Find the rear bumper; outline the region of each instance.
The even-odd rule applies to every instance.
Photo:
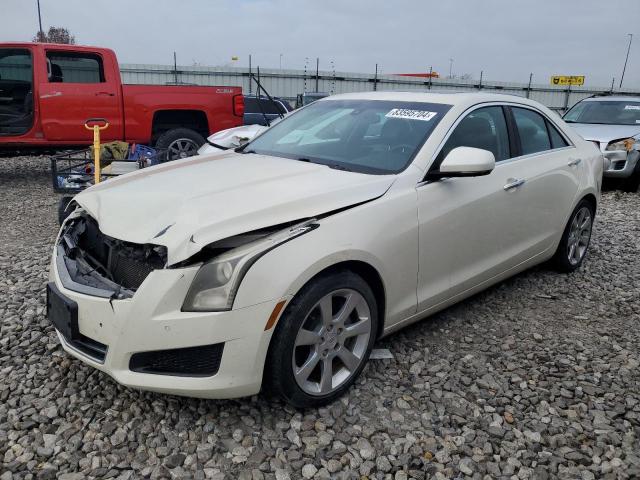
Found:
[[[121,300],[111,300],[79,293],[65,288],[60,280],[55,260],[51,266],[50,277],[62,294],[78,304],[78,328],[82,337],[103,346],[97,355],[57,333],[65,351],[87,364],[106,373],[125,386],[170,394],[206,398],[229,398],[257,394],[261,387],[263,368],[272,331],[264,331],[266,323],[279,299],[227,312],[181,312],[181,306],[197,268],[157,270],[150,274],[132,298]],[[211,376],[174,374],[142,373],[131,364],[131,358],[135,353],[220,345],[224,346],[216,373]]]
[[[640,157],[640,152],[634,150],[630,152],[622,151],[607,151],[603,152],[605,157],[608,161],[608,166],[604,173],[604,177],[615,178],[628,178],[633,174]]]

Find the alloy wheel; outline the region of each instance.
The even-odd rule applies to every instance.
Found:
[[[574,216],[571,224],[567,244],[567,257],[571,265],[577,265],[583,258],[586,252],[590,239],[592,227],[592,216],[590,210],[585,206],[578,210]]]
[[[173,141],[169,146],[167,150],[167,159],[170,160],[182,159],[196,155],[199,147],[193,140],[186,138],[180,138]]]
[[[354,289],[340,289],[327,294],[316,303],[307,314],[297,335],[294,345],[292,363],[294,375],[297,384],[305,393],[316,396],[330,394],[346,382],[358,369],[363,362],[367,351],[372,325],[370,308],[363,296]]]

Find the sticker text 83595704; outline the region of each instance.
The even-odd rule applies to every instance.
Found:
[[[398,118],[414,120],[429,121],[433,119],[437,114],[437,112],[424,111],[418,110],[404,109],[396,108],[388,112],[384,117],[393,118]]]

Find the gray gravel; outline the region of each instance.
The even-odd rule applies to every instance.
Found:
[[[235,401],[203,401],[135,391],[119,386],[109,378],[65,354],[45,318],[43,293],[51,247],[56,230],[56,196],[51,193],[46,159],[22,158],[0,160],[0,480],[23,478],[133,478],[296,479],[300,478],[379,479],[434,478],[595,479],[640,478],[640,336],[638,332],[640,296],[640,195],[605,192],[588,258],[582,270],[572,275],[558,275],[541,266],[509,280],[461,304],[379,342],[378,348],[389,348],[396,358],[371,362],[349,395],[327,408],[299,412],[259,396]]]

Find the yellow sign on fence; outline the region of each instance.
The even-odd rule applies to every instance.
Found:
[[[565,86],[572,85],[579,86],[584,85],[585,76],[551,76],[551,85],[558,85]]]

